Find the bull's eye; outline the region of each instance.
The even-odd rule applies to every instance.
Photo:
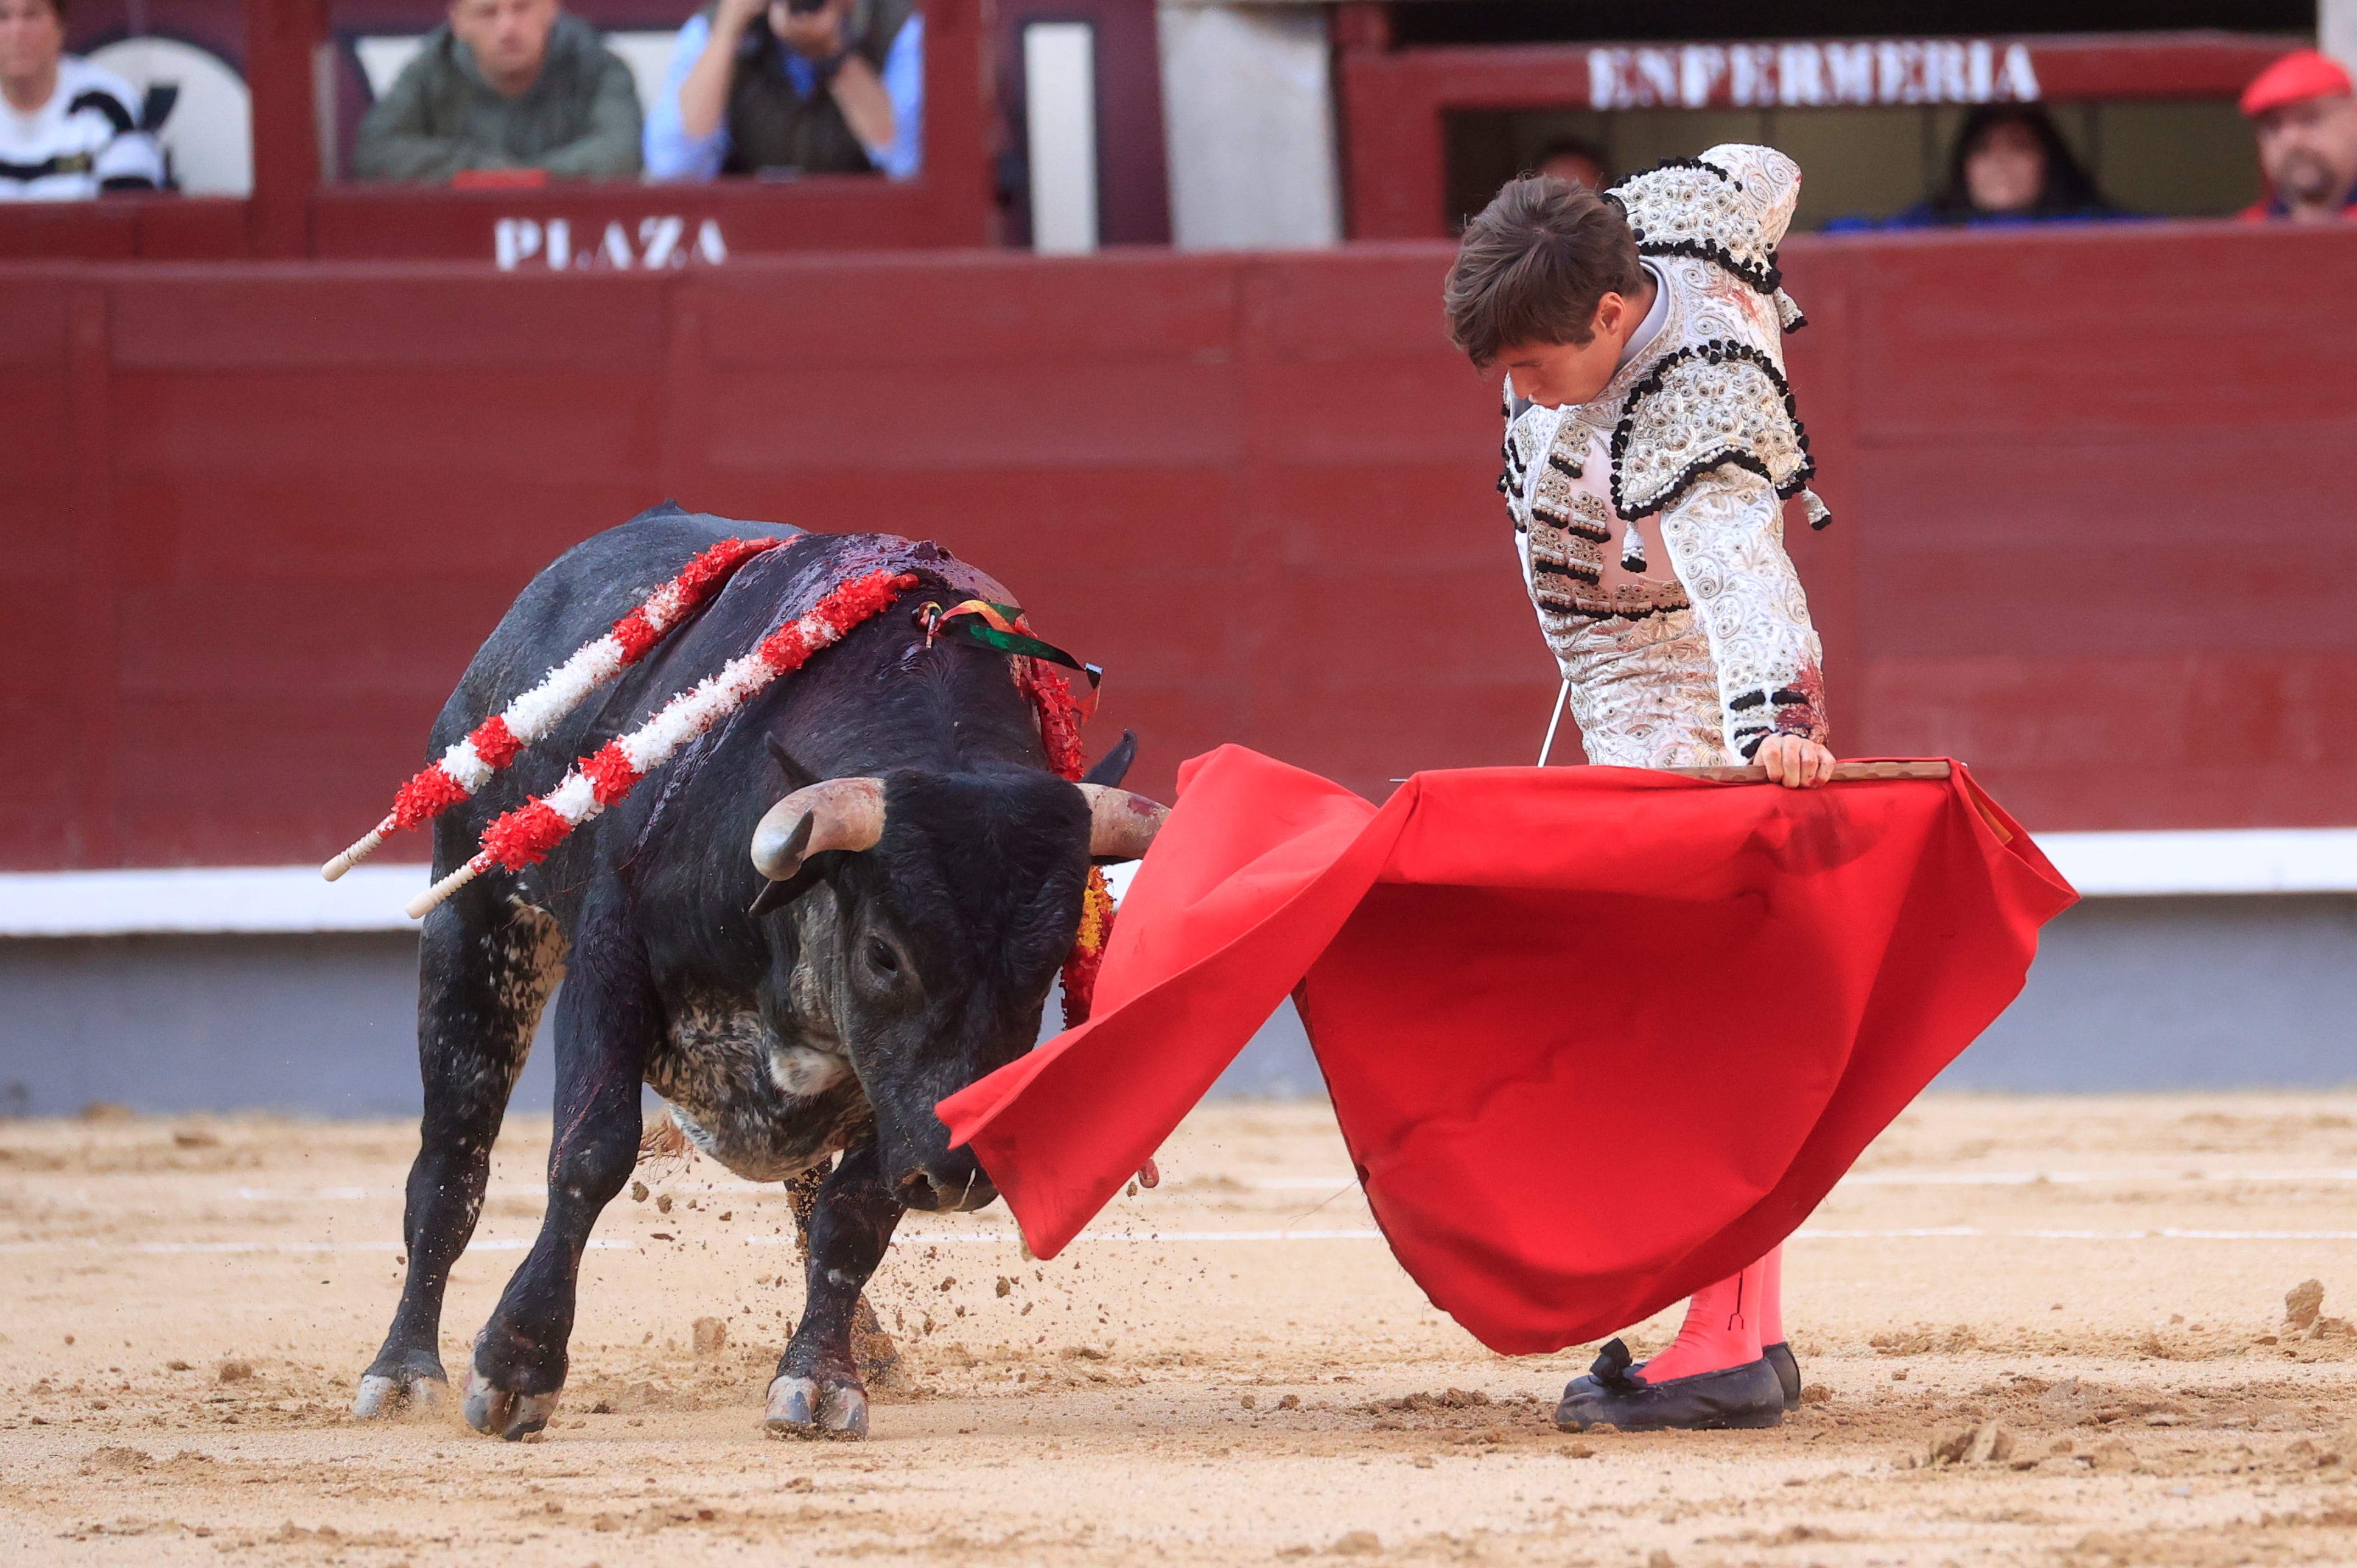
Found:
[[[876,971],[888,977],[897,976],[900,967],[898,956],[888,945],[879,940],[871,940],[867,948],[867,960]]]

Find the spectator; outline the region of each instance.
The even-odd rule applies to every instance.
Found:
[[[773,169],[816,173],[881,173],[899,180],[920,170],[923,78],[922,22],[909,0],[716,0],[686,23],[679,36],[662,96],[651,113],[645,132],[645,165],[655,178],[701,179]]]
[[[64,51],[66,0],[0,0],[0,97],[6,108],[0,115],[0,199],[70,199],[93,198],[102,192],[153,190],[165,184],[164,162],[158,146],[133,114],[139,99],[121,78]]]
[[[1946,177],[1939,193],[1881,221],[1856,215],[1838,218],[1825,225],[1828,232],[1944,226],[1996,226],[2108,220],[2128,216],[2106,200],[2042,109],[2032,103],[1979,105],[1967,115],[1952,147]]]
[[[447,24],[437,28],[360,126],[352,161],[356,176],[365,179],[442,182],[464,171],[535,168],[553,176],[595,178],[630,177],[640,172],[640,111],[631,72],[587,24],[558,12],[557,0],[450,0]]]
[[[2043,109],[2029,103],[1979,105],[1967,115],[1952,147],[1945,184],[1935,197],[1892,218],[1892,227],[2009,224],[2098,220],[2121,215],[2101,195],[2094,181],[2077,160]]]
[[[2248,86],[2240,102],[2242,113],[2255,123],[2257,154],[2270,193],[2238,216],[2247,220],[2332,221],[2357,216],[2357,104],[2349,73],[2341,65],[2310,48],[2279,58]]]
[[[1538,175],[1559,178],[1598,193],[1604,188],[1607,179],[1602,154],[1593,145],[1577,138],[1566,137],[1550,141],[1540,152],[1535,171]]]

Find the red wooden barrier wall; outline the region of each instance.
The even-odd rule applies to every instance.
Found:
[[[565,545],[668,494],[713,511],[936,537],[1007,581],[1049,634],[1110,668],[1099,746],[1130,723],[1146,743],[1137,781],[1164,791],[1178,759],[1226,738],[1253,744],[1376,793],[1414,768],[1528,761],[1554,689],[1493,492],[1496,392],[1445,349],[1436,317],[1445,247],[1417,244],[1278,257],[1141,253],[1060,262],[983,252],[768,260],[662,275],[507,275],[452,263],[0,267],[0,719],[11,742],[0,805],[0,866],[269,863],[317,858],[374,820],[470,651],[527,576]],[[2030,235],[1861,237],[1790,246],[1791,285],[1815,322],[1792,342],[1793,377],[1838,521],[1793,545],[1826,637],[1841,749],[1961,754],[2036,828],[2357,823],[2357,518],[2345,474],[2357,421],[2357,235],[2156,225]]]

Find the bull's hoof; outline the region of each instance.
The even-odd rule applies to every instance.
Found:
[[[471,1365],[462,1412],[468,1424],[479,1432],[515,1442],[544,1430],[557,1408],[561,1391],[531,1395],[496,1388],[479,1369]]]
[[[406,1373],[397,1377],[372,1373],[363,1376],[350,1413],[357,1419],[370,1420],[438,1413],[447,1404],[448,1391],[447,1379],[437,1374]]]
[[[775,1378],[767,1393],[764,1427],[769,1436],[864,1440],[868,1434],[868,1406],[865,1390],[848,1381],[823,1381],[806,1377],[788,1375]]]

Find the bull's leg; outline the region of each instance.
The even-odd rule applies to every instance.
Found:
[[[448,1385],[438,1348],[439,1323],[449,1271],[470,1240],[485,1192],[490,1152],[548,993],[561,971],[562,942],[554,921],[537,910],[520,908],[479,885],[429,914],[422,932],[418,1042],[424,1096],[420,1147],[408,1179],[404,1225],[408,1273],[389,1334],[361,1380],[353,1413],[363,1418],[389,1415],[410,1405],[439,1405]]]
[[[867,1397],[853,1347],[853,1331],[863,1288],[881,1260],[903,1209],[883,1181],[873,1140],[853,1146],[820,1185],[807,1229],[806,1297],[802,1317],[779,1364],[766,1401],[765,1423],[770,1434],[863,1438],[868,1431]]]
[[[641,1127],[640,1085],[662,1016],[640,942],[610,889],[595,889],[576,928],[573,959],[557,1011],[555,1132],[549,1158],[547,1204],[540,1234],[477,1340],[465,1399],[465,1417],[477,1430],[514,1440],[543,1429],[554,1411],[566,1372],[579,1265],[596,1219],[630,1177],[637,1161]]]
[[[898,1373],[901,1359],[896,1342],[883,1328],[872,1305],[862,1292],[855,1306],[850,1335],[855,1364],[864,1380],[870,1383],[887,1383]],[[811,1223],[817,1206],[820,1191],[832,1168],[823,1163],[788,1180],[785,1185],[791,1209],[797,1227],[799,1251],[807,1268],[811,1246]]]

